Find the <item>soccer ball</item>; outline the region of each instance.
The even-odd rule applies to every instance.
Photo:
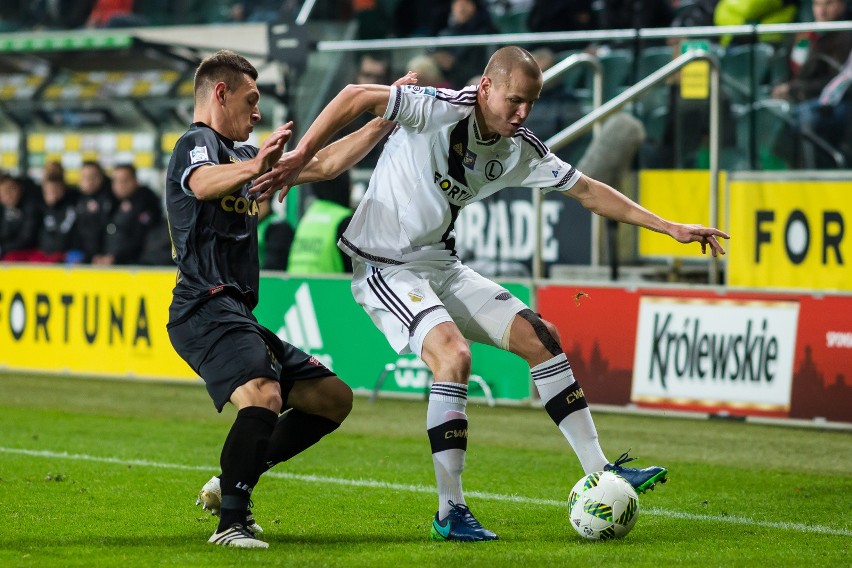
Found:
[[[637,494],[631,485],[621,476],[609,471],[598,471],[590,474],[580,479],[573,487],[569,497],[570,522],[579,535],[588,540],[605,540],[623,537],[629,533],[638,519],[639,503]]]

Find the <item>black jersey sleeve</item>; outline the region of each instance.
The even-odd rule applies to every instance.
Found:
[[[205,165],[214,165],[219,163],[220,153],[219,149],[220,143],[214,132],[208,128],[195,128],[187,132],[176,144],[173,155],[173,170],[170,175],[175,176],[174,181],[179,181],[180,187],[187,195],[193,195],[187,183],[190,175],[196,168]]]

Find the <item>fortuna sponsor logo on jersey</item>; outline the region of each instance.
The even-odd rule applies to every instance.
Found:
[[[458,205],[462,205],[475,196],[466,187],[460,186],[448,176],[445,176],[436,171],[434,174],[434,181],[436,184],[446,196],[449,201]]]
[[[297,290],[295,294],[295,305],[291,306],[284,315],[284,324],[277,332],[278,337],[284,341],[314,356],[324,365],[331,368],[332,358],[330,354],[320,353],[314,353],[318,350],[322,350],[324,346],[308,283],[304,283]]]

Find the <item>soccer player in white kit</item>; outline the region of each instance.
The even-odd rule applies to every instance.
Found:
[[[633,459],[624,454],[613,463],[604,456],[585,397],[562,349],[557,330],[502,287],[462,264],[454,251],[454,223],[461,208],[507,187],[534,187],[544,192],[559,191],[600,215],[667,234],[683,243],[697,242],[714,255],[725,253],[716,238],[729,236],[714,228],[670,222],[650,212],[609,186],[588,177],[556,156],[523,125],[542,89],[541,70],[527,50],[510,45],[494,52],[479,84],[456,91],[416,85],[397,86],[349,85],[324,109],[293,151],[286,153],[267,176],[287,189],[300,170],[329,137],[365,110],[399,124],[385,146],[365,195],[339,245],[353,260],[352,293],[398,353],[416,352],[434,375],[427,411],[427,422],[440,503],[430,533],[435,540],[481,541],[497,539],[497,535],[481,526],[465,503],[461,480],[467,444],[467,387],[471,366],[470,340],[512,351],[526,360],[545,409],[573,448],[586,473],[608,469],[625,477],[640,493],[667,479],[665,467],[629,468],[622,464]]]

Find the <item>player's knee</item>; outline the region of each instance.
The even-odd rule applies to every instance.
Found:
[[[538,314],[527,309],[518,313],[519,322],[516,328],[513,328],[513,334],[510,341],[510,347],[511,351],[523,357],[532,365],[539,363],[562,352],[561,343],[556,326],[545,320]],[[524,319],[528,326],[519,321]]]
[[[340,381],[342,387],[338,389],[335,395],[335,405],[338,415],[341,416],[340,423],[350,413],[353,407],[354,397],[352,389],[342,381]]]
[[[435,372],[436,376],[449,379],[466,379],[469,375],[471,371],[472,359],[470,348],[466,340],[454,341],[446,346],[440,358],[440,365],[443,369]]]
[[[266,408],[280,414],[283,404],[283,400],[280,391],[276,392],[271,390],[262,392],[258,398],[257,403],[253,406],[260,406]]]
[[[323,391],[323,408],[321,414],[334,421],[342,423],[352,410],[354,398],[352,389],[347,384],[337,377],[335,377],[331,380],[326,380]]]
[[[557,344],[561,347],[561,338],[557,327],[549,321],[542,319],[542,321],[550,335],[555,340]]]
[[[283,403],[279,382],[264,378],[256,378],[242,385],[235,389],[230,398],[230,402],[239,409],[247,407],[264,407],[277,413],[281,411]]]

